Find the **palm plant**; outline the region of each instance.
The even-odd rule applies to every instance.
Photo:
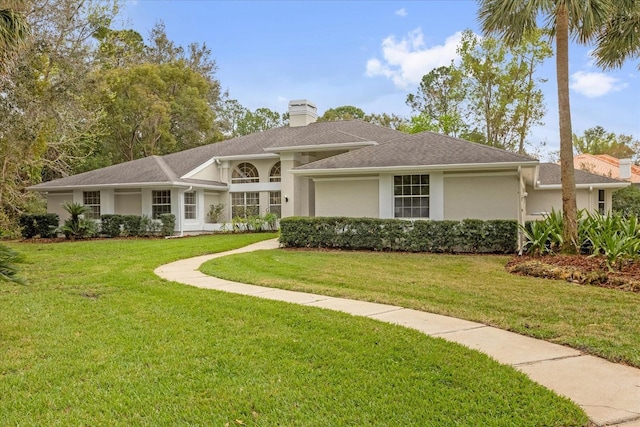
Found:
[[[6,2],[0,9],[0,74],[6,71],[7,65],[17,49],[27,37],[30,32],[29,26],[23,14],[19,11],[24,5],[24,1],[17,0]]]
[[[13,282],[18,283],[24,283],[24,280],[17,275],[18,271],[16,264],[21,261],[20,255],[6,246],[0,244],[0,282],[5,281]]]
[[[62,230],[66,237],[72,239],[89,237],[96,233],[96,226],[94,222],[83,217],[90,210],[87,206],[74,202],[64,202],[61,207],[71,216],[63,223]]]
[[[593,41],[597,43],[596,54],[600,48],[601,56],[599,60],[602,65],[617,66],[629,56],[639,55],[637,25],[640,3],[634,0],[592,0],[588,1],[566,0],[532,0],[524,1],[502,0],[480,0],[479,19],[484,33],[500,36],[508,45],[515,46],[527,35],[537,28],[537,17],[542,16],[545,20],[545,26],[550,36],[555,38],[556,46],[556,64],[559,119],[561,173],[564,228],[563,251],[569,253],[576,253],[579,247],[577,225],[577,214],[569,90],[569,37],[573,36],[578,42],[585,44]],[[615,31],[622,29],[626,30],[622,35]],[[624,19],[627,13],[632,19]],[[613,50],[610,45],[617,47]]]

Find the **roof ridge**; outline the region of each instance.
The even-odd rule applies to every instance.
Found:
[[[154,160],[155,160],[157,164],[168,179],[170,181],[177,181],[177,176],[173,170],[171,168],[166,162],[162,156],[155,155],[151,156]]]

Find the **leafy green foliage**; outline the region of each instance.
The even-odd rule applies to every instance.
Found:
[[[98,232],[97,224],[92,220],[83,217],[89,211],[88,207],[80,203],[67,201],[62,204],[62,208],[70,215],[70,218],[66,219],[61,229],[67,239],[81,239],[95,236]]]
[[[595,256],[603,256],[610,270],[616,267],[620,269],[626,260],[635,261],[640,257],[640,226],[636,216],[632,215],[626,218],[619,214],[602,215],[582,210],[578,216],[578,234],[579,244],[583,252]],[[561,249],[563,241],[563,221],[561,215],[554,211],[542,220],[528,223],[522,230],[527,240],[525,248],[531,255],[541,255],[557,253]]]
[[[580,154],[586,153],[595,155],[604,154],[612,156],[620,159],[625,158],[630,158],[636,154],[636,150],[640,147],[640,141],[636,140],[630,135],[626,135],[622,134],[618,135],[612,132],[607,132],[601,125],[585,130],[583,136],[573,135],[573,144],[576,151]]]
[[[23,261],[23,257],[15,251],[9,248],[4,245],[0,244],[0,282],[13,282],[22,284],[26,282],[18,275],[19,270],[16,264]]]
[[[622,189],[617,190],[613,193],[612,200],[612,211],[626,217],[633,215],[640,217],[640,186],[631,185]]]
[[[516,221],[502,220],[485,221],[475,220],[453,221],[414,221],[391,219],[328,217],[307,218],[303,217],[281,219],[281,244],[286,247],[334,248],[338,249],[451,253],[514,253],[516,249],[517,225]]]
[[[208,219],[213,223],[218,223],[222,221],[224,214],[224,210],[226,206],[226,205],[222,203],[217,203],[219,204],[209,206],[209,210],[207,214]]]
[[[176,219],[174,214],[163,214],[159,216],[161,223],[161,235],[166,236],[172,236],[174,232],[175,228]]]
[[[56,236],[59,223],[59,214],[49,213],[47,214],[22,214],[19,219],[19,224],[21,228],[21,234],[23,238],[30,239],[39,236],[42,238],[51,238]]]

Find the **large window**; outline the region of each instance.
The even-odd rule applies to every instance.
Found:
[[[276,214],[278,218],[281,218],[281,191],[271,191],[273,192],[269,192],[269,212],[272,213]]]
[[[184,192],[184,219],[196,219],[196,211],[197,206],[196,199],[196,192]]]
[[[161,214],[171,214],[171,190],[152,190],[152,217],[157,220]]]
[[[281,182],[281,162],[277,162],[271,169],[269,178],[270,182]]]
[[[100,191],[84,191],[83,194],[83,204],[89,209],[85,216],[88,219],[99,220],[101,216],[100,201]]]
[[[259,215],[259,192],[239,192],[237,193],[231,193],[232,218],[240,217],[245,218],[248,216],[252,216]]]
[[[394,176],[394,217],[399,218],[429,218],[429,175],[404,175],[400,176]]]
[[[257,168],[251,163],[244,162],[239,164],[233,169],[232,176],[232,183],[252,183],[259,182],[259,176]]]

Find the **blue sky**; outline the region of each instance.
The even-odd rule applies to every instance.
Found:
[[[477,2],[468,0],[382,1],[298,1],[126,0],[122,16],[126,25],[147,37],[155,22],[164,21],[168,35],[176,44],[185,45],[191,42],[207,43],[218,66],[217,77],[233,99],[250,109],[266,107],[279,112],[286,112],[288,100],[306,98],[316,103],[320,114],[326,109],[353,104],[368,113],[393,113],[408,117],[411,111],[405,104],[406,94],[415,92],[421,77],[435,67],[448,64],[454,58],[457,34],[468,28],[479,34],[476,18]],[[635,62],[629,62],[620,70],[605,72],[593,66],[588,47],[573,45],[570,52],[571,96],[573,131],[580,135],[586,129],[599,125],[611,132],[629,134],[640,139],[640,73]],[[530,138],[533,143],[546,143],[545,153],[558,149],[557,115],[554,59],[550,58],[541,69],[538,76],[549,80],[542,86],[547,107],[545,125],[535,128]]]

